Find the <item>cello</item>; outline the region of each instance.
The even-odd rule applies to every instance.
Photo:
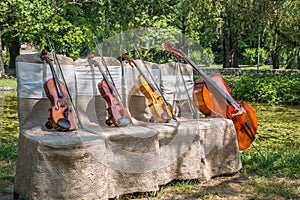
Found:
[[[251,106],[246,103],[242,101],[238,101],[234,100],[230,94],[230,90],[225,81],[223,77],[217,74],[209,76],[202,71],[181,49],[176,49],[173,43],[167,41],[164,45],[164,49],[176,57],[180,60],[183,60],[190,64],[194,69],[196,71],[203,77],[195,81],[194,92],[193,90],[194,98],[194,102],[197,108],[206,116],[215,116],[230,119],[232,120],[235,127],[238,142],[238,146],[240,150],[244,150],[248,148],[252,143],[255,139],[255,134],[256,136],[258,126],[258,122],[256,114],[254,110]]]
[[[47,96],[51,102],[51,107],[49,110],[49,116],[48,120],[45,124],[46,128],[50,129],[54,128],[59,131],[71,131],[76,129],[76,120],[73,109],[71,107],[68,103],[67,87],[63,82],[59,80],[51,60],[47,55],[47,50],[42,50],[40,57],[44,61],[49,64],[51,70],[52,78],[45,82],[43,86],[44,86],[44,90]]]
[[[148,102],[148,106],[152,115],[153,119],[158,122],[165,123],[169,122],[172,118],[176,120],[175,116],[173,114],[168,104],[162,95],[158,95],[161,93],[157,90],[159,89],[153,85],[144,73],[135,62],[128,54],[126,50],[125,49],[120,52],[120,56],[126,60],[130,65],[136,67],[138,70],[140,74],[137,79],[137,83],[139,86],[140,91],[143,93],[146,98]]]
[[[107,109],[108,119],[104,122],[109,126],[113,125],[118,127],[121,126],[125,126],[129,124],[132,124],[132,122],[130,114],[127,110],[123,105],[119,97],[121,97],[120,96],[114,84],[110,81],[98,62],[94,60],[94,56],[90,54],[89,56],[88,54],[88,61],[91,66],[93,66],[91,65],[97,66],[103,77],[103,78],[99,84],[98,82],[98,89],[102,97],[105,99],[107,107],[106,111]],[[102,56],[102,60],[104,61],[104,59]]]

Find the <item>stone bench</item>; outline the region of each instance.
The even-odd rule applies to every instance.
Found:
[[[126,127],[109,127],[104,124],[105,116],[105,102],[95,89],[91,90],[97,94],[76,91],[77,83],[86,83],[89,88],[89,83],[94,81],[84,81],[74,63],[62,62],[62,67],[67,73],[78,111],[83,128],[70,132],[60,132],[46,129],[44,125],[47,120],[50,103],[43,93],[42,84],[49,76],[49,69],[43,63],[29,62],[36,60],[32,57],[28,60],[22,59],[17,62],[18,82],[18,99],[20,131],[14,191],[16,196],[20,196],[29,199],[106,199],[133,192],[146,192],[159,190],[159,186],[163,185],[175,179],[197,179],[205,181],[222,174],[234,173],[242,167],[234,126],[231,120],[216,118],[203,118],[193,119],[187,116],[178,116],[177,120],[169,123],[147,123],[148,110],[142,110],[145,114],[145,121],[133,114],[134,124]],[[92,70],[82,75],[91,74],[89,80],[99,81]],[[137,95],[133,101],[137,103],[136,99],[141,99],[142,95]],[[132,105],[130,100],[127,104]]]

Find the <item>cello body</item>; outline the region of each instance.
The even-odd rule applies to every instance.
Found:
[[[231,105],[223,98],[212,88],[207,85],[203,78],[199,78],[199,79],[195,81],[193,92],[194,103],[197,108],[201,112],[207,117],[218,117],[230,119],[232,120],[235,127],[238,141],[238,145],[240,150],[244,150],[249,147],[254,139],[255,135],[251,133],[257,133],[258,121],[254,110],[251,106],[246,103],[242,101],[236,101],[234,106]],[[230,89],[221,75],[217,74],[210,75],[211,80],[215,82],[226,94],[232,98],[230,94]]]
[[[225,100],[216,92],[212,93],[213,88],[208,88],[203,78],[200,78],[195,81],[193,91],[193,101],[195,105],[198,109],[200,111],[206,116],[215,116],[219,117],[226,118],[226,112],[228,105],[227,105]],[[211,80],[215,82],[227,95],[230,95],[230,89],[227,85],[223,77],[218,74],[214,74],[210,75]]]

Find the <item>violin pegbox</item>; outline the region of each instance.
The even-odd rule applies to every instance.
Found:
[[[164,48],[165,50],[173,55],[180,60],[184,60],[184,59],[186,56],[184,52],[180,49],[175,48],[175,47],[174,43],[169,41],[170,42],[166,42],[164,45]]]

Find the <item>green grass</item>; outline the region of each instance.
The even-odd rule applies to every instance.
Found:
[[[0,77],[0,87],[5,87],[16,88],[17,86],[17,81],[14,79],[1,79]]]
[[[258,136],[253,147],[246,151],[242,152],[243,170],[248,173],[255,173],[262,176],[268,176],[276,174],[278,176],[282,176],[292,178],[300,178],[300,120],[299,107],[278,106],[274,106],[263,104],[255,104],[253,106],[258,116],[259,121]]]
[[[16,91],[10,92],[5,92],[5,99],[3,93],[4,92],[0,92],[0,147],[0,192],[2,192],[7,186],[9,184],[13,181],[15,174],[15,167],[17,155],[17,147],[19,130],[19,126],[17,112],[17,100]],[[5,83],[5,87],[11,87],[11,85],[6,85]]]

